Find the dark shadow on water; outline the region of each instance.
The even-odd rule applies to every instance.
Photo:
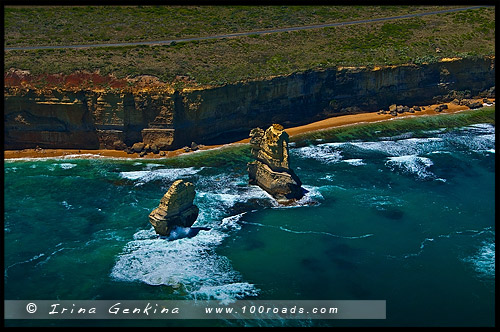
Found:
[[[327,249],[325,250],[325,254],[330,257],[335,257],[342,256],[345,258],[358,256],[360,254],[360,250],[343,243],[339,244],[336,244],[331,246]]]
[[[269,208],[273,206],[272,200],[257,198],[251,198],[243,202],[236,202],[230,209],[229,214],[231,215],[235,215],[254,210],[259,210],[263,208]]]
[[[334,257],[333,257],[330,259],[338,268],[346,270],[353,270],[357,269],[357,268],[356,264],[352,263],[351,261],[340,258]]]
[[[388,208],[378,209],[373,209],[376,214],[386,218],[388,219],[397,220],[402,220],[404,216],[404,211],[401,210],[395,207],[386,207]]]
[[[314,272],[324,272],[325,268],[324,269],[323,264],[320,260],[312,258],[305,258],[300,261],[301,265],[302,266],[308,270]]]
[[[371,299],[371,292],[361,284],[353,282],[349,283],[348,282],[345,286],[352,295],[354,295],[354,299],[362,300],[366,300]]]
[[[251,239],[251,241],[244,241],[244,245],[243,249],[246,251],[261,249],[265,247],[266,247],[266,243],[263,241],[256,239]]]

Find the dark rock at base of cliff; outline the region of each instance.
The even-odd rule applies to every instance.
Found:
[[[124,150],[128,147],[127,146],[123,141],[115,141],[113,144],[113,148],[116,150]]]
[[[467,105],[470,109],[475,109],[483,107],[483,104],[480,102],[474,102]]]
[[[169,236],[171,231],[176,227],[191,227],[198,217],[199,209],[193,202],[195,197],[195,191],[193,183],[177,180],[171,186],[160,202],[159,206],[150,213],[149,217],[149,221],[153,226],[156,233],[162,236]]]
[[[491,87],[487,92],[486,97],[491,98],[495,98],[495,86]]]
[[[132,149],[135,153],[139,153],[144,149],[145,145],[143,142],[140,142],[133,144]]]
[[[444,109],[448,109],[448,106],[446,104],[442,104],[440,105],[435,108],[434,107],[434,111],[438,112],[442,112]]]
[[[463,105],[468,107],[471,109],[476,109],[482,107],[484,107],[483,106],[482,102],[479,101],[475,102],[469,99],[464,99],[460,101],[460,105]]]
[[[157,145],[153,143],[152,145],[151,143],[150,149],[152,153],[157,154],[161,151],[160,150]]]
[[[194,151],[198,150],[199,149],[199,145],[197,143],[193,142],[192,142],[190,146],[191,150]]]

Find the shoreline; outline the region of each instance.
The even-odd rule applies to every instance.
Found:
[[[393,116],[389,114],[380,114],[373,112],[344,115],[333,117],[308,124],[296,127],[284,128],[290,137],[318,131],[326,130],[338,127],[367,123],[390,121],[394,119],[421,116],[437,116],[441,114],[450,114],[470,110],[470,108],[464,105],[458,105],[450,102],[423,106],[426,110],[418,111],[414,113],[404,113],[403,115]],[[165,151],[165,155],[155,154],[151,152],[140,158],[139,153],[128,154],[124,151],[100,149],[93,150],[75,149],[42,149],[4,150],[4,159],[45,158],[56,158],[60,157],[75,158],[92,158],[96,157],[109,158],[138,159],[155,159],[170,158],[181,155],[193,153],[199,151],[205,151],[238,144],[248,144],[251,138],[247,138],[242,140],[220,145],[206,145],[196,151],[185,152],[183,148],[170,151]],[[438,113],[433,109],[442,104],[446,104],[449,107]],[[495,102],[495,98],[487,98],[491,102]],[[473,99],[473,101],[482,101],[482,99]]]

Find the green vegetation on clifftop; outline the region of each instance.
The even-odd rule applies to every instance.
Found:
[[[55,49],[23,51],[5,51],[4,69],[15,68],[30,71],[33,75],[62,73],[67,74],[81,70],[119,77],[152,75],[170,83],[180,76],[186,77],[177,85],[217,85],[290,74],[306,70],[332,68],[340,66],[381,66],[431,62],[444,58],[487,56],[495,56],[495,7],[382,22],[212,40],[185,42],[172,45],[109,47],[78,49]],[[397,6],[272,6],[128,7],[21,7],[5,8],[5,46],[91,43],[148,40],[161,40],[282,27],[359,20],[365,18],[386,17],[418,12],[426,12],[453,7]]]

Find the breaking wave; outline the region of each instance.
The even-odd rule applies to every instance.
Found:
[[[130,171],[124,172],[119,173],[120,177],[131,180],[137,180],[136,187],[148,182],[160,179],[165,179],[171,181],[178,179],[185,176],[189,176],[197,173],[203,169],[203,167],[199,168],[191,167],[186,168],[173,168],[167,169],[167,168],[151,170]]]
[[[489,279],[495,279],[495,242],[483,241],[481,246],[478,250],[476,254],[466,258],[463,261],[472,265],[474,269],[477,273],[480,278]]]
[[[111,272],[111,276],[115,279],[123,281],[139,281],[151,285],[166,285],[187,293],[188,298],[196,299],[219,300],[226,303],[249,296],[254,296],[258,295],[258,289],[254,285],[244,281],[238,272],[233,269],[229,260],[224,256],[219,255],[214,251],[230,233],[240,228],[237,222],[244,214],[224,218],[219,225],[211,229],[200,231],[196,236],[177,239],[164,239],[156,236],[153,229],[138,231],[134,236],[134,240],[126,244]]]
[[[379,152],[389,156],[395,156],[393,157],[409,155],[425,154],[438,149],[442,149],[445,143],[442,138],[406,138],[408,139],[375,141],[367,142],[352,142],[349,144],[363,150],[367,150]]]
[[[385,164],[392,170],[399,170],[404,173],[408,173],[413,175],[422,180],[430,179],[434,179],[435,175],[429,171],[429,167],[433,166],[433,162],[428,158],[415,155],[404,155],[406,156],[393,157],[389,157]]]
[[[342,160],[342,153],[339,147],[344,143],[326,143],[313,146],[308,146],[295,149],[292,150],[292,153],[302,158],[314,159],[327,164],[336,163]]]

